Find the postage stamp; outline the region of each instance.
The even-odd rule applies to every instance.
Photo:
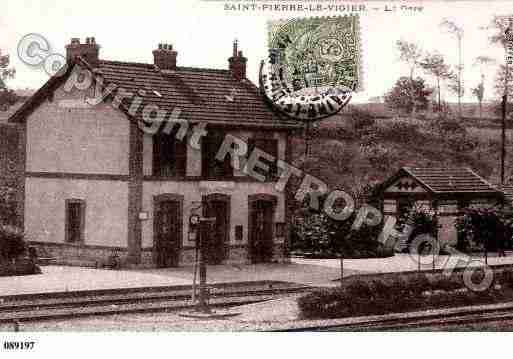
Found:
[[[268,35],[269,57],[262,65],[261,76],[261,84],[269,100],[277,109],[291,117],[301,120],[317,120],[335,114],[349,102],[352,92],[362,89],[361,53],[359,17],[354,15],[339,17],[303,18],[287,20],[271,21],[268,25]]]

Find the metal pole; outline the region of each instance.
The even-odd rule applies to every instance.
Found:
[[[435,249],[439,248],[438,247],[439,239],[439,227],[438,218],[439,220],[438,213],[438,208],[435,212],[436,225],[435,232],[435,242],[433,243],[432,250],[432,257],[433,255],[432,262],[432,269],[434,273],[436,268],[435,261],[435,256],[436,258]]]
[[[199,288],[199,298],[197,308],[198,311],[204,312],[208,312],[209,310],[207,302],[207,270],[206,266],[207,256],[207,248],[209,232],[209,227],[210,221],[202,219],[200,220],[199,253],[199,281],[200,279]]]
[[[340,261],[340,265],[341,275],[340,284],[342,287],[343,283],[344,269],[344,259],[343,254],[341,254]]]
[[[198,271],[199,250],[199,242],[198,240],[196,241],[195,252],[194,268],[193,279],[192,299],[192,304],[196,303],[196,286]]]

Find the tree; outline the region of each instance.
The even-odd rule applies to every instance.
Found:
[[[473,66],[479,66],[481,75],[481,81],[476,87],[471,90],[473,95],[477,97],[479,104],[479,110],[480,114],[479,117],[482,118],[482,103],[484,99],[485,87],[485,68],[497,62],[494,59],[487,56],[477,56],[474,61]]]
[[[513,16],[512,14],[504,16],[494,16],[490,24],[484,29],[493,31],[491,36],[489,38],[490,43],[494,45],[500,45],[504,49],[505,57],[508,53],[508,40],[505,35],[510,35],[513,30]],[[503,87],[502,100],[504,111],[501,111],[502,124],[501,129],[501,166],[500,164],[501,172],[501,185],[503,185],[505,180],[506,137],[506,119],[509,105],[508,102],[510,76],[509,73],[509,69],[506,61],[505,68],[504,66]]]
[[[457,95],[460,100],[463,96],[464,94],[464,87],[461,86],[460,74],[453,71],[449,69],[449,73],[447,79],[448,80],[447,87],[449,91]],[[459,101],[459,115],[461,118],[461,104]]]
[[[434,77],[436,81],[436,86],[438,101],[438,111],[442,112],[441,89],[444,81],[447,80],[454,79],[455,74],[451,71],[449,66],[445,63],[445,59],[441,54],[437,53],[430,54],[428,53],[424,58],[420,64],[424,71],[429,75]]]
[[[508,29],[513,27],[511,19],[513,19],[513,13],[508,15],[501,15],[503,16],[496,15],[494,16],[488,26],[482,28],[482,29],[490,32],[488,39],[491,45],[499,46],[503,48],[506,55],[507,51],[507,41],[505,37],[505,34]],[[506,74],[502,77],[498,76],[497,80],[503,81],[502,85],[503,93],[499,94],[502,95],[508,93],[508,85],[509,81],[508,68],[498,69]],[[500,85],[496,83],[495,87],[497,88]]]
[[[500,97],[506,93],[510,99],[513,94],[513,75],[511,71],[508,71],[505,65],[500,65],[497,71],[495,79],[494,89],[497,96]],[[498,115],[502,114],[502,106],[500,101],[496,101],[494,108],[494,113]],[[508,118],[511,117],[513,110],[513,104],[508,103],[506,109],[506,115]]]
[[[408,42],[403,40],[399,40],[396,42],[396,46],[400,54],[399,59],[409,65],[409,81],[410,79],[409,87],[405,87],[408,91],[407,93],[410,97],[410,102],[415,104],[416,96],[416,88],[414,82],[414,72],[420,65],[421,60],[423,55],[423,51],[417,44]],[[414,112],[418,106],[412,104],[410,112]]]
[[[9,55],[3,55],[0,49],[0,111],[5,111],[13,104],[17,101],[17,97],[14,91],[8,89],[5,82],[8,79],[12,79],[15,75],[15,69],[9,67],[10,60],[9,59]]]
[[[476,87],[471,89],[471,93],[477,98],[479,105],[479,118],[482,119],[482,104],[484,96],[484,85],[482,80]]]
[[[0,90],[4,90],[8,88],[6,86],[5,84],[5,80],[12,78],[15,76],[15,69],[13,68],[9,68],[10,61],[9,56],[10,55],[2,55],[2,52],[0,48]]]
[[[402,77],[397,80],[394,86],[385,96],[385,104],[392,109],[399,109],[408,113],[427,109],[429,101],[428,98],[433,90],[426,88],[424,80],[418,76],[414,81],[406,77]]]
[[[452,21],[445,19],[441,22],[440,27],[448,31],[451,35],[455,36],[458,42],[458,57],[459,59],[457,69],[457,75],[454,79],[457,86],[451,85],[450,89],[458,95],[458,113],[461,118],[461,98],[463,97],[462,76],[463,65],[462,56],[462,41],[464,32],[462,27],[461,27]]]

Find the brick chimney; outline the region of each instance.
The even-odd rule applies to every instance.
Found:
[[[79,38],[72,38],[70,44],[65,46],[66,50],[66,58],[68,62],[73,60],[79,56],[83,58],[87,63],[93,67],[97,67],[99,63],[99,50],[100,46],[95,42],[95,37],[87,37],[84,44],[81,44]]]
[[[173,50],[172,44],[162,44],[162,43],[158,45],[158,49],[153,50],[154,61],[154,65],[163,70],[176,70],[177,52]]]
[[[238,43],[236,39],[233,44],[233,52],[232,57],[228,58],[229,64],[229,69],[231,74],[235,79],[239,81],[246,78],[246,66],[247,58],[243,57],[242,51],[238,51]]]

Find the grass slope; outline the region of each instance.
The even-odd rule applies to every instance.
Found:
[[[343,114],[320,123],[311,131],[310,150],[309,156],[305,159],[305,143],[303,134],[299,133],[292,138],[292,147],[294,164],[308,173],[326,182],[331,189],[341,189],[348,190],[362,184],[381,182],[390,176],[402,166],[434,167],[469,167],[488,180],[497,183],[499,178],[500,154],[500,128],[493,119],[477,120],[447,120],[446,122],[454,121],[456,129],[441,129],[437,119],[397,118],[376,118],[363,120],[350,114]],[[512,131],[507,129],[507,153],[512,153]]]

